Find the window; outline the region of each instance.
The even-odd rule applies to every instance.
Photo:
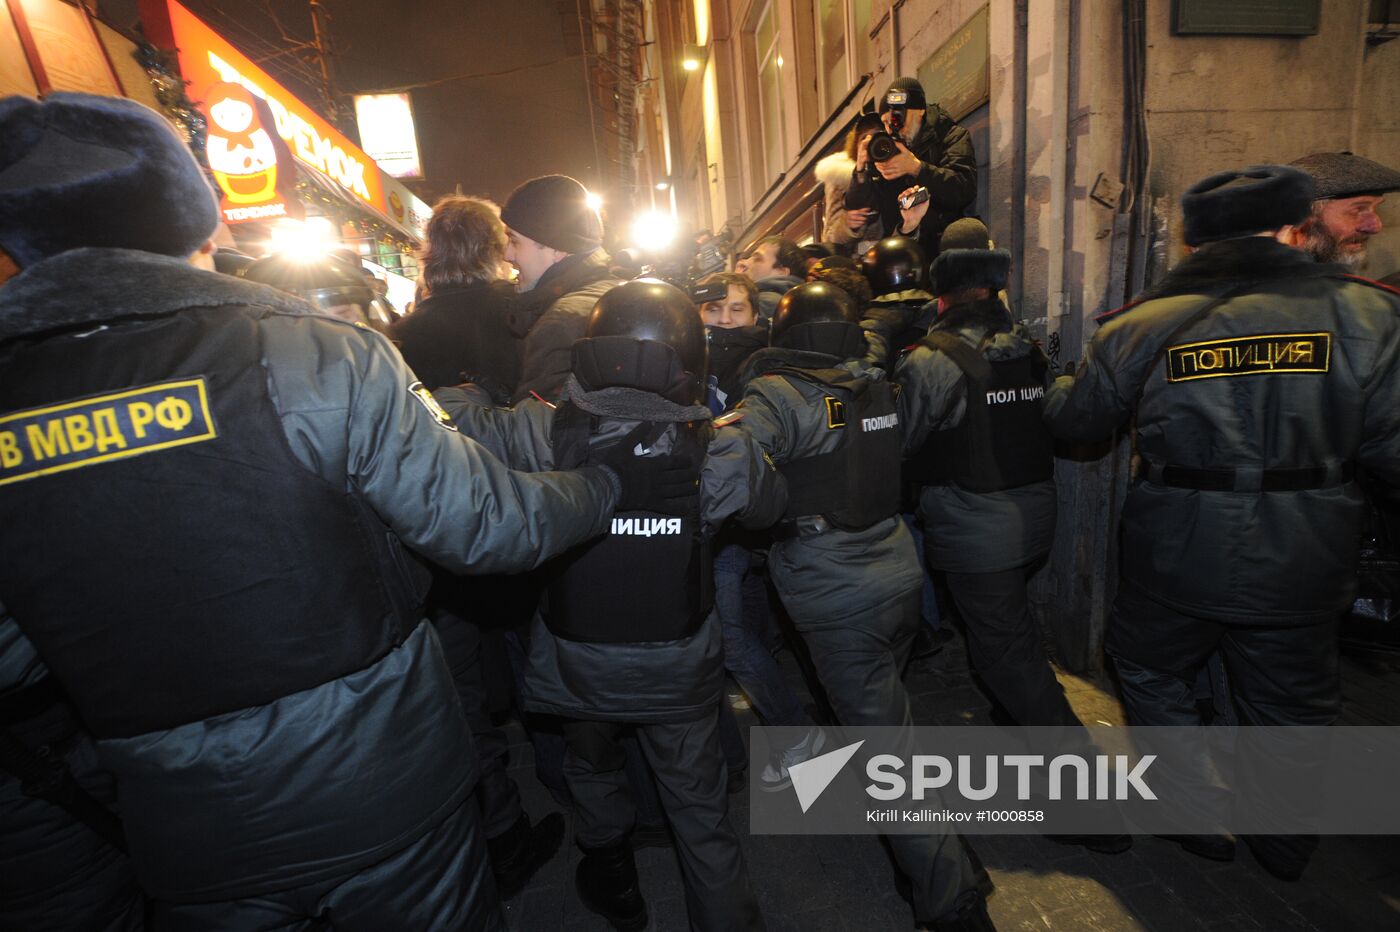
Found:
[[[765,184],[777,177],[786,166],[783,140],[784,124],[781,84],[782,59],[774,4],[769,2],[760,15],[754,33],[754,45],[757,69],[759,130],[761,138],[762,165]]]
[[[829,115],[860,78],[872,69],[873,51],[869,36],[871,0],[812,0],[815,38],[817,45],[818,90],[820,110],[823,115]]]

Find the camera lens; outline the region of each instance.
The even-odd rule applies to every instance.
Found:
[[[876,162],[884,162],[898,154],[898,149],[894,138],[889,133],[876,133],[871,138],[868,148],[868,152],[872,160]]]

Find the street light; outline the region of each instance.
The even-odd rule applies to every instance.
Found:
[[[677,222],[673,216],[656,211],[649,211],[638,216],[634,221],[632,228],[632,241],[640,248],[651,253],[661,253],[670,245],[677,235]]]
[[[681,63],[684,71],[693,72],[700,70],[703,66],[707,57],[707,47],[691,44],[684,44]]]

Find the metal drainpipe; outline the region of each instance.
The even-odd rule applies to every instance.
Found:
[[[1013,140],[1010,217],[1010,238],[1009,247],[1013,257],[1010,295],[1014,307],[1018,308],[1022,305],[1024,289],[1025,210],[1027,159],[1026,143],[1027,131],[1028,56],[1027,48],[1028,0],[1016,0],[1013,46]]]

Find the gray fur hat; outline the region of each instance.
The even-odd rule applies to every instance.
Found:
[[[1316,184],[1315,199],[1349,198],[1365,195],[1379,195],[1400,189],[1400,173],[1371,160],[1344,151],[1332,153],[1314,153],[1295,160],[1291,165],[1308,173]]]
[[[127,99],[75,93],[53,93],[41,102],[21,95],[0,99],[0,246],[21,268],[81,246],[123,248],[181,257],[191,255],[212,235],[219,221],[217,200],[193,154],[166,120],[148,107]]]

